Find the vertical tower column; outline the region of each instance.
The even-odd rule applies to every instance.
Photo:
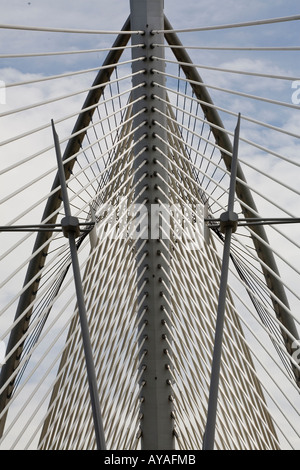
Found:
[[[148,232],[136,240],[137,255],[138,303],[139,328],[143,328],[141,340],[145,340],[141,353],[144,357],[142,362],[141,421],[141,440],[143,449],[174,449],[174,427],[172,398],[170,353],[167,351],[170,340],[166,320],[166,309],[170,309],[169,277],[170,267],[169,240],[158,225],[163,223],[162,218],[158,216],[160,208],[163,212],[163,204],[168,204],[164,193],[168,194],[168,174],[158,162],[168,169],[168,162],[156,148],[159,147],[163,153],[167,155],[167,147],[155,136],[159,134],[166,142],[166,132],[154,124],[155,120],[165,126],[166,120],[155,108],[166,114],[166,105],[154,98],[155,94],[165,99],[165,92],[154,83],[164,84],[163,76],[152,71],[153,65],[152,54],[164,58],[164,48],[153,48],[153,43],[163,43],[164,35],[151,34],[152,30],[164,29],[164,0],[130,0],[131,12],[131,29],[146,31],[143,36],[137,35],[132,38],[133,45],[144,43],[144,48],[133,48],[133,58],[145,57],[144,61],[133,63],[133,73],[144,69],[144,73],[133,78],[133,86],[144,82],[144,86],[135,91],[133,98],[144,97],[133,109],[134,114],[141,109],[146,109],[134,122],[135,127],[146,120],[145,125],[134,134],[136,142],[145,132],[148,137],[135,147],[136,156],[134,165],[136,170],[146,160],[147,164],[135,173],[135,184],[139,181],[142,175],[147,172],[146,176],[136,188],[136,197],[144,189],[143,193],[137,200],[137,204],[144,204],[144,211],[148,216]],[[155,68],[164,72],[164,61],[156,61]],[[139,154],[146,141],[147,150],[140,155]],[[147,242],[140,250],[146,237]]]

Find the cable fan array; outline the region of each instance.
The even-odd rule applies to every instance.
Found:
[[[77,243],[107,447],[111,449],[140,449],[141,401],[143,396],[145,360],[147,354],[146,309],[138,319],[137,314],[147,295],[146,264],[147,237],[139,229],[147,225],[141,214],[136,218],[136,203],[145,197],[148,153],[143,90],[145,86],[143,31],[131,31],[129,19],[121,31],[94,31],[0,25],[1,31],[14,31],[20,40],[25,29],[35,34],[92,35],[117,34],[114,46],[81,50],[31,51],[0,54],[6,69],[14,68],[16,78],[6,83],[7,103],[0,112],[3,128],[1,169],[0,339],[6,347],[0,381],[0,445],[2,449],[95,449],[94,435],[69,248],[60,226],[63,211],[51,129],[52,118],[59,133],[72,214],[80,220],[80,233]],[[296,67],[300,46],[294,44],[265,47],[265,36],[300,20],[298,16],[262,21],[175,31],[165,18],[165,43],[158,43],[153,30],[152,68],[153,84],[164,92],[165,99],[154,93],[155,111],[162,119],[153,123],[166,138],[156,135],[157,186],[162,228],[159,243],[171,256],[164,259],[162,282],[169,295],[164,313],[167,332],[165,354],[171,376],[170,397],[174,405],[174,432],[177,449],[201,449],[206,418],[223,243],[219,220],[227,207],[233,130],[237,117],[241,112],[241,132],[235,206],[240,223],[232,239],[216,437],[217,449],[299,449],[299,293],[299,256],[298,191],[299,106],[291,102],[291,82],[298,80]],[[195,233],[198,206],[204,207],[205,220],[197,249],[189,244],[190,235]],[[71,55],[73,71],[58,72],[65,57]],[[28,77],[24,73],[39,57],[40,72]],[[247,38],[236,47],[238,37],[227,32],[248,31]],[[166,56],[164,73],[157,65],[163,60],[157,52],[163,48]],[[54,66],[50,76],[42,71],[49,58]],[[81,57],[89,57],[89,68],[81,69]],[[139,37],[139,45],[129,44],[130,36]],[[210,31],[216,31],[213,42],[204,35]],[[140,58],[132,59],[132,50],[140,50]],[[132,72],[135,63],[141,63],[141,72]],[[262,47],[253,46],[254,39],[260,38]],[[138,157],[141,164],[136,168],[133,160]],[[143,240],[136,246],[137,235]]]

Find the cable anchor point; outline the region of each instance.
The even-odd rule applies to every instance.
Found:
[[[232,229],[232,233],[235,233],[237,229],[238,223],[238,214],[232,211],[227,211],[220,215],[220,232],[225,233],[228,227]]]
[[[73,233],[75,238],[79,237],[81,232],[80,231],[79,220],[77,217],[71,216],[65,216],[61,221],[62,230],[65,237],[69,239],[69,233],[71,232]]]

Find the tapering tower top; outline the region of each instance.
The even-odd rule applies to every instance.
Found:
[[[130,0],[131,17],[134,23],[135,24],[131,24],[131,29],[135,30],[135,29],[139,23],[139,29],[143,30],[144,22],[146,17],[150,22],[153,18],[153,24],[147,23],[148,29],[163,29],[164,17],[164,0]]]

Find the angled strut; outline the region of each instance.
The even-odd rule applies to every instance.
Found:
[[[225,235],[222,264],[217,314],[214,346],[208,404],[207,419],[203,445],[203,450],[213,450],[214,446],[216,421],[218,396],[220,373],[222,349],[223,332],[227,286],[229,262],[230,256],[231,236],[236,227],[237,215],[233,212],[234,206],[235,189],[237,168],[238,146],[240,123],[240,115],[239,115],[234,138],[234,144],[232,157],[231,174],[228,204],[228,210],[223,214],[224,230]]]
[[[105,450],[105,439],[99,400],[99,396],[96,376],[91,344],[83,291],[75,239],[80,233],[78,218],[71,216],[70,206],[69,202],[65,178],[58,137],[52,120],[52,125],[58,168],[58,172],[60,180],[62,197],[65,211],[65,216],[62,220],[63,231],[65,236],[69,239],[69,243],[77,298],[78,309],[80,321],[83,344],[85,358],[92,410],[96,440],[98,450]]]

